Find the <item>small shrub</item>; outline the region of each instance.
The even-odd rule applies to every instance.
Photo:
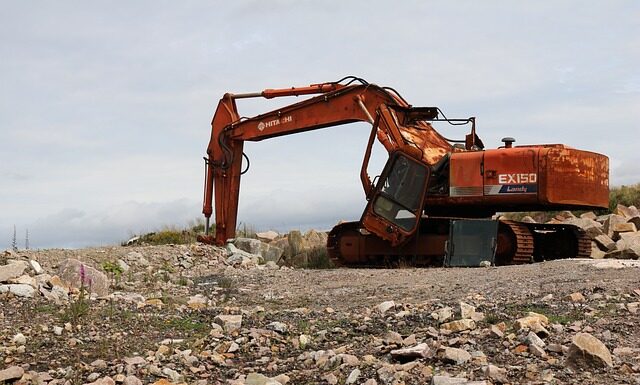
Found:
[[[328,269],[334,267],[333,263],[329,257],[326,247],[316,247],[307,251],[307,266],[302,266],[311,269]]]

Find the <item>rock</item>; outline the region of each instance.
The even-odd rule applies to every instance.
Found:
[[[546,344],[535,332],[531,331],[530,331],[525,340],[525,342],[529,345],[536,345],[540,347],[544,347]]]
[[[464,384],[468,384],[468,379],[459,377],[437,376],[433,376],[431,381],[431,385],[451,385]]]
[[[382,314],[383,314],[387,311],[393,308],[395,308],[395,302],[393,301],[387,301],[380,303],[377,307],[378,311]]]
[[[537,223],[531,216],[527,215],[526,215],[519,221],[526,223]]]
[[[610,214],[606,219],[603,224],[603,231],[612,239],[614,235],[614,231],[613,229],[616,223],[626,223],[626,219],[622,216],[615,214]]]
[[[38,287],[38,284],[36,279],[26,274],[24,274],[17,278],[11,279],[9,282],[13,284],[23,284],[28,285],[34,288],[34,289]]]
[[[226,246],[228,257],[226,261],[227,264],[233,266],[241,265],[244,266],[256,265],[260,264],[263,260],[262,256],[258,254],[254,254],[241,250],[231,243],[228,243]]]
[[[142,381],[135,376],[133,375],[128,375],[130,376],[126,376],[123,382],[123,385],[143,385]]]
[[[281,334],[286,334],[288,330],[288,326],[284,323],[275,321],[270,323],[266,326],[267,329],[275,331]]]
[[[92,267],[87,265],[80,261],[75,259],[67,259],[60,264],[59,269],[59,274],[60,278],[71,286],[77,288],[83,287],[93,293],[95,293],[99,296],[107,296],[109,292],[110,279],[105,274]],[[81,281],[81,270],[84,270],[84,282]]]
[[[422,343],[415,346],[401,349],[392,350],[390,353],[392,357],[397,360],[405,359],[426,358],[433,356],[433,354],[429,346],[425,343]]]
[[[265,376],[265,375],[253,372],[247,375],[244,382],[244,385],[280,385],[282,384],[278,381]]]
[[[332,373],[330,373],[326,375],[321,378],[328,383],[330,385],[336,385],[338,382],[338,378]]]
[[[187,302],[187,306],[192,309],[201,309],[206,308],[208,300],[206,297],[201,294],[196,294],[195,296],[191,296]]]
[[[29,265],[36,275],[39,275],[44,273],[45,272],[44,270],[38,262],[34,260],[30,260],[29,263]]]
[[[475,307],[466,303],[460,301],[459,306],[460,308],[461,318],[466,319],[472,319],[472,318],[475,313]]]
[[[637,232],[637,228],[633,222],[625,222],[623,223],[617,223],[613,225],[613,239],[619,239],[621,234],[624,233],[630,233]]]
[[[403,340],[402,335],[397,332],[393,331],[388,331],[384,336],[383,338],[386,344],[394,344],[401,345],[403,344]]]
[[[500,338],[504,337],[504,333],[502,329],[495,325],[491,325],[490,330],[492,334]]]
[[[614,214],[618,215],[624,218],[629,218],[633,217],[636,212],[632,209],[621,204],[618,204],[615,210],[614,209]]]
[[[453,362],[457,364],[463,364],[471,359],[471,355],[466,351],[462,349],[456,348],[450,348],[448,347],[443,350],[442,359],[446,361]]]
[[[595,242],[592,242],[592,247],[591,249],[590,258],[595,259],[602,259],[604,258],[606,253],[599,248]]]
[[[18,333],[12,338],[12,342],[17,345],[25,345],[26,343],[26,338],[22,333]]]
[[[236,238],[233,243],[237,248],[248,253],[257,255],[261,253],[260,252],[262,242],[258,239],[246,238]]]
[[[543,347],[540,346],[535,344],[529,344],[528,349],[529,347],[529,352],[535,356],[540,357],[542,358],[547,356],[547,355]]]
[[[22,367],[16,366],[11,366],[6,369],[2,370],[0,370],[0,383],[3,383],[8,382],[11,380],[20,379],[24,374],[24,370]]]
[[[124,358],[124,362],[128,365],[143,365],[147,364],[147,362],[144,357],[138,356],[133,356],[135,357]]]
[[[299,340],[300,348],[303,349],[311,342],[311,337],[307,335],[303,334],[302,333],[299,337]]]
[[[585,212],[580,215],[580,218],[586,219],[590,219],[595,221],[597,219],[597,215],[595,213],[591,212]]]
[[[266,262],[279,263],[283,255],[284,251],[283,249],[274,245],[269,244],[265,243],[262,243],[260,249],[260,254]]]
[[[567,299],[572,302],[585,302],[586,300],[584,296],[579,292],[575,292],[567,296]]]
[[[473,330],[476,326],[474,321],[470,319],[460,319],[462,320],[457,320],[442,324],[440,328],[454,332],[458,332],[468,330]]]
[[[127,272],[130,270],[130,266],[124,261],[122,259],[118,259],[116,263],[117,263],[117,265],[122,271],[123,272]]]
[[[439,309],[431,313],[431,317],[436,320],[442,323],[453,316],[453,312],[451,307],[445,307],[440,309]]]
[[[34,296],[35,290],[31,285],[25,284],[8,284],[6,285],[0,285],[0,293],[4,293],[8,292],[12,293],[17,296],[20,297],[32,298]]]
[[[0,265],[0,282],[7,282],[8,280],[16,278],[22,275],[27,267],[25,263],[11,263],[6,265]]]
[[[612,367],[613,365],[611,354],[605,345],[595,337],[588,333],[578,333],[573,337],[571,346],[570,346],[567,359],[570,364],[578,367],[587,366],[591,366],[602,367],[607,366]]]
[[[224,330],[229,333],[240,329],[242,324],[242,315],[219,315],[215,317],[215,321],[220,321],[223,325]]]
[[[176,383],[182,382],[183,378],[183,376],[176,371],[170,368],[166,367],[162,369],[162,372],[171,382]]]
[[[606,251],[610,251],[615,250],[616,246],[616,242],[607,235],[603,234],[595,237],[594,240],[596,243]]]
[[[258,239],[264,242],[270,242],[276,239],[279,235],[277,232],[270,230],[269,231],[263,232],[257,232],[256,235]]]
[[[495,366],[495,365],[490,364],[482,368],[483,374],[490,379],[495,382],[500,383],[510,383],[508,378],[506,369]]]
[[[353,369],[347,378],[345,382],[345,384],[354,384],[357,380],[359,377],[361,373],[359,369],[355,368],[356,369]]]
[[[53,329],[54,334],[59,336],[62,335],[64,329],[62,327],[58,326],[54,326]]]
[[[107,376],[99,379],[98,379],[91,383],[86,385],[115,385],[115,381],[110,377]]]

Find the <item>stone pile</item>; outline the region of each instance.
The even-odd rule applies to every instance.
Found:
[[[568,211],[561,212],[548,223],[563,223],[575,225],[583,229],[592,240],[592,247],[591,258],[596,259],[608,258],[621,259],[640,259],[640,211],[634,206],[627,207],[619,204],[613,214],[610,214],[598,216],[591,212],[584,213],[577,217],[572,213]],[[531,217],[527,219],[531,222]]]
[[[319,249],[325,250],[327,242],[327,233],[314,230],[309,230],[303,234],[299,231],[292,231],[287,234],[281,235],[273,231],[270,231],[256,234],[257,239],[249,238],[237,238],[227,245],[228,258],[227,263],[233,266],[254,266],[259,264],[272,262],[277,265],[301,266],[305,266],[308,262],[310,254]]]

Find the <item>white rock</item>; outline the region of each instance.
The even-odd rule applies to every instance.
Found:
[[[12,338],[12,342],[16,344],[17,345],[25,345],[26,343],[26,338],[22,333],[18,333]]]
[[[54,334],[59,336],[62,335],[64,329],[62,327],[58,326],[54,326],[53,329]]]
[[[389,310],[393,308],[395,308],[395,302],[393,301],[387,301],[380,303],[377,307],[378,311],[382,314],[386,313]]]
[[[484,375],[490,379],[499,383],[507,383],[509,382],[506,369],[495,366],[495,365],[490,364],[482,368]]]
[[[45,272],[44,270],[38,262],[34,260],[31,260],[30,259],[29,264],[31,268],[37,276],[38,275],[42,274]]]
[[[530,331],[527,336],[525,340],[526,343],[530,345],[536,345],[540,347],[545,347],[546,343],[534,332]]]
[[[10,284],[6,285],[0,285],[0,293],[10,292],[17,296],[30,298],[34,296],[35,290],[31,285],[23,284]]]
[[[355,368],[357,369],[353,369],[347,378],[345,382],[345,384],[349,385],[350,384],[354,384],[357,380],[359,377],[361,373],[359,369]]]
[[[475,307],[464,302],[460,302],[459,304],[461,316],[461,318],[472,319],[474,314],[475,314]]]
[[[402,358],[427,358],[432,355],[431,350],[427,343],[422,343],[415,346],[401,349],[393,350],[390,353],[392,357],[397,359]]]

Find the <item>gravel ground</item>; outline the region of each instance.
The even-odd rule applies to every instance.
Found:
[[[0,369],[21,371],[5,381],[10,382],[57,385],[93,383],[220,384],[402,384],[447,383],[445,377],[459,377],[480,383],[640,384],[640,336],[637,310],[640,303],[640,269],[634,261],[598,260],[567,260],[498,268],[362,269],[307,270],[259,266],[236,268],[226,265],[224,251],[207,245],[135,247],[29,251],[8,258],[37,259],[48,274],[55,275],[62,261],[70,257],[103,271],[107,262],[126,261],[128,270],[117,276],[111,274],[110,296],[84,298],[73,288],[68,300],[52,301],[36,293],[33,298],[21,298],[9,293],[0,294]],[[574,339],[583,332],[596,338],[610,356],[610,364],[581,351],[577,355]],[[541,315],[545,334],[533,327],[522,327],[519,320],[532,312]],[[396,351],[404,348],[416,348],[419,354]],[[603,262],[620,268],[599,268]],[[542,344],[528,333],[542,335]],[[465,326],[449,323],[454,320],[464,320]]]

